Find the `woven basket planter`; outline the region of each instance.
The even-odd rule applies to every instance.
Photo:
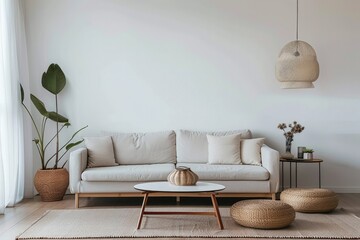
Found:
[[[175,169],[175,170],[170,173],[167,178],[168,181],[173,184],[176,185],[180,186],[195,185],[199,178],[198,177],[194,172],[192,172],[190,168],[181,166],[176,168]]]
[[[267,200],[245,200],[236,203],[231,207],[230,212],[231,217],[239,224],[243,226],[248,227],[262,229],[274,229],[283,228],[287,226],[293,222],[295,218],[295,212],[293,208],[289,205],[285,203],[279,201]]]
[[[49,202],[54,201],[58,201],[62,200],[65,194],[69,184],[69,173],[65,168],[61,168],[61,169],[39,170],[36,173],[34,179],[34,184],[36,189],[39,193],[42,201]]]
[[[328,212],[333,211],[337,206],[339,201],[336,194],[330,190],[326,189],[318,189],[316,188],[312,189],[290,188],[292,189],[287,189],[282,192],[280,196],[281,201],[287,203],[293,207],[297,212],[313,213],[317,213]]]

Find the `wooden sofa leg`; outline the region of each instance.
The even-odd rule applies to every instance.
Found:
[[[276,197],[276,193],[273,193],[271,194],[272,200],[277,200]]]
[[[79,208],[79,194],[77,193],[75,193],[75,208]]]

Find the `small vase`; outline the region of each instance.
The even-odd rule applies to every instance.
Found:
[[[304,153],[304,159],[310,160],[313,159],[313,153]]]
[[[184,186],[195,185],[199,178],[198,177],[195,173],[191,171],[191,169],[187,167],[179,166],[180,167],[176,167],[175,170],[170,173],[167,178],[170,183],[176,185],[180,186]]]
[[[293,139],[292,137],[288,137],[287,139],[286,137],[286,149],[285,153],[281,154],[281,157],[287,159],[293,159],[294,157],[294,156],[291,152],[291,147]]]

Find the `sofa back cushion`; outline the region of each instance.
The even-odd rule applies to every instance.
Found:
[[[120,133],[112,134],[112,138],[114,146],[115,158],[117,163],[126,165],[137,164],[144,164],[167,163],[176,163],[176,136],[174,131],[163,131],[165,132],[143,133]]]
[[[238,130],[218,132],[203,132],[195,131],[181,130],[177,131],[176,137],[177,159],[177,163],[208,163],[208,146],[207,135],[218,136],[224,136],[236,134],[240,134],[241,139],[250,139],[252,136],[250,130],[247,129],[243,130]]]
[[[85,144],[88,152],[88,167],[96,167],[111,166],[118,165],[115,161],[113,146],[112,140],[110,136],[106,136],[102,137],[84,137]]]

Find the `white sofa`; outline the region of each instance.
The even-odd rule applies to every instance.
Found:
[[[264,144],[261,148],[261,165],[218,165],[208,164],[208,149],[207,134],[211,135],[222,136],[234,134],[241,134],[242,139],[252,138],[250,130],[242,130],[223,132],[199,132],[180,130],[176,132],[172,131],[153,133],[111,134],[116,165],[103,167],[88,167],[88,148],[77,149],[70,154],[69,164],[70,182],[70,191],[75,194],[75,206],[79,208],[79,197],[105,197],[140,196],[140,192],[134,189],[135,184],[151,181],[166,181],[168,175],[177,166],[187,166],[198,175],[200,181],[207,181],[224,185],[226,189],[220,192],[218,196],[225,197],[266,197],[274,199],[279,187],[279,153]]]

